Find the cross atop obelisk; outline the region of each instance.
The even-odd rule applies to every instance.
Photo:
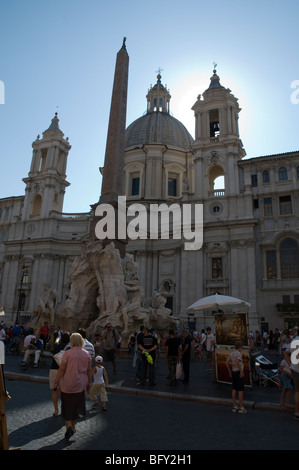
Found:
[[[102,171],[103,176],[100,203],[116,203],[118,195],[124,195],[123,180],[124,153],[125,149],[126,112],[127,102],[128,74],[129,57],[126,48],[126,38],[124,38],[122,46],[117,55],[112,96],[108,129],[104,167]]]

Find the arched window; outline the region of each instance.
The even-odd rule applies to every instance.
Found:
[[[281,276],[283,278],[299,278],[299,253],[298,244],[295,239],[287,238],[281,242],[280,247]]]
[[[41,172],[45,170],[47,155],[47,149],[43,149],[42,152],[42,154],[40,160],[39,167],[39,171]]]
[[[224,172],[223,168],[218,165],[215,165],[210,169],[209,174],[209,192],[213,192],[214,196],[219,196],[224,195],[225,191],[225,181]]]
[[[210,137],[214,137],[215,138],[219,137],[220,133],[219,113],[219,111],[218,109],[214,109],[209,112],[210,130]]]
[[[287,169],[285,167],[281,167],[279,170],[279,179],[280,181],[287,180],[288,178]]]

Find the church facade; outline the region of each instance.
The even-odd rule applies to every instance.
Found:
[[[157,83],[146,93],[147,113],[126,127],[123,178],[123,186],[128,205],[133,203],[152,204],[203,204],[203,246],[198,250],[185,251],[182,239],[128,239],[126,246],[127,252],[132,253],[139,267],[139,278],[145,292],[145,297],[150,299],[155,288],[167,298],[166,306],[172,310],[172,315],[199,328],[205,327],[202,315],[188,312],[187,308],[198,299],[216,292],[240,298],[250,303],[249,329],[292,327],[299,324],[299,152],[247,158],[239,133],[238,121],[240,110],[238,100],[229,89],[221,85],[219,77],[214,69],[208,88],[197,98],[192,108],[195,116],[195,139],[188,131],[170,112],[171,92],[162,84],[161,75],[157,75]],[[90,239],[94,208],[89,213],[75,214],[63,214],[63,198],[69,184],[66,180],[67,159],[71,146],[60,129],[56,114],[48,129],[33,142],[32,159],[28,177],[24,178],[25,195],[0,199],[0,307],[4,308],[8,320],[14,321],[17,315],[30,316],[47,297],[51,291],[55,292],[55,302],[61,306],[68,297],[72,263],[82,252],[82,246]]]

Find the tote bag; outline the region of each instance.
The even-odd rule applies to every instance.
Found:
[[[176,379],[179,380],[182,376],[182,366],[181,362],[177,362],[176,369]]]

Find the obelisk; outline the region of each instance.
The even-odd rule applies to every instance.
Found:
[[[126,119],[128,76],[129,57],[126,48],[126,38],[124,38],[122,47],[117,55],[112,96],[108,129],[104,166],[102,172],[103,176],[100,203],[117,203],[117,197],[124,194],[124,179],[123,174],[125,143]]]
[[[117,54],[112,95],[106,145],[104,166],[101,170],[102,176],[102,187],[99,202],[91,207],[96,211],[96,206],[107,204],[114,207],[115,223],[115,238],[111,239],[107,238],[101,239],[103,245],[113,241],[123,256],[125,251],[126,237],[126,221],[123,213],[126,208],[122,208],[122,218],[119,217],[118,196],[124,196],[124,177],[123,173],[124,163],[127,97],[129,57],[126,48],[126,38],[124,38],[122,47]],[[95,239],[95,227],[98,220],[97,216],[94,216],[90,224],[90,237]],[[123,221],[120,228],[119,220]]]

